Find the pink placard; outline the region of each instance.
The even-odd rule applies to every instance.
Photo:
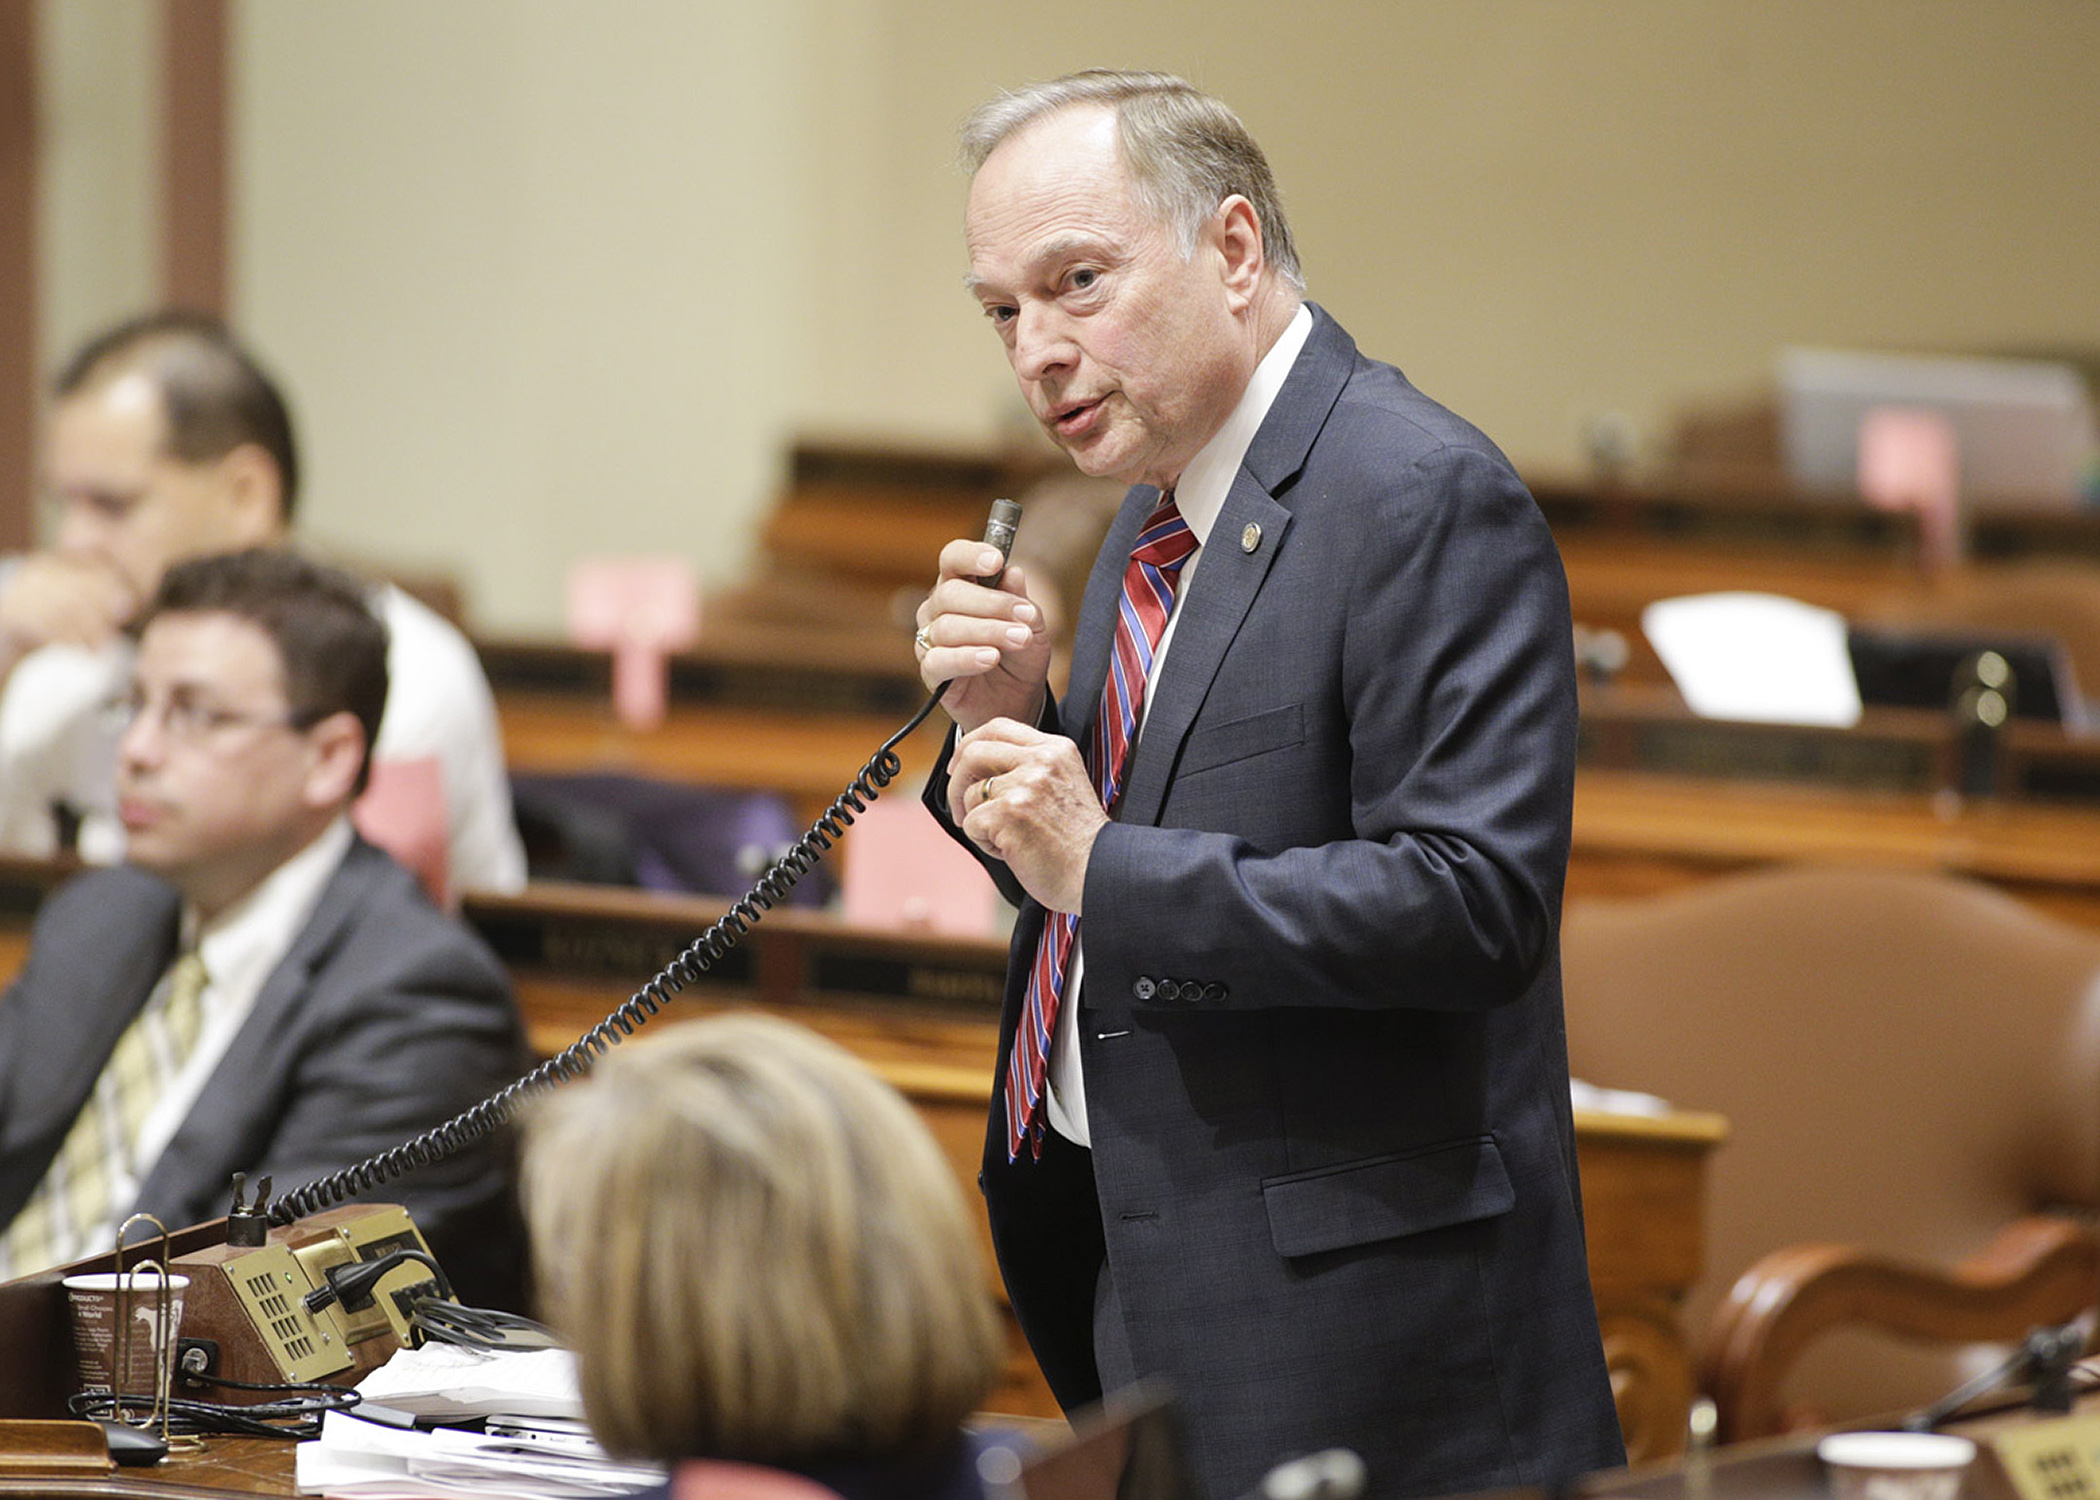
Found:
[[[982,867],[936,823],[923,806],[909,798],[876,802],[857,816],[844,841],[841,881],[844,915],[858,925],[978,937],[994,932],[1000,896]]]
[[[352,809],[352,821],[364,838],[386,851],[417,876],[434,903],[444,908],[449,902],[449,847],[448,822],[440,763],[435,756],[376,760],[372,763],[366,789]]]
[[[1951,424],[1942,413],[1911,408],[1884,407],[1871,409],[1862,418],[1859,434],[1858,488],[1868,503],[1882,510],[1915,512],[1919,518],[1922,559],[1928,567],[1941,568],[1959,561],[1963,549],[1960,520],[1958,441]]]
[[[699,638],[700,593],[696,571],[686,560],[667,556],[593,557],[577,561],[569,571],[566,590],[567,620],[571,641],[585,648],[607,650],[612,654],[614,710],[623,723],[636,728],[651,728],[663,721],[668,693],[668,656],[691,645]]]

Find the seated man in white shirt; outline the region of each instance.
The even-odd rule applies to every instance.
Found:
[[[221,324],[198,315],[170,313],[124,323],[83,347],[57,380],[43,464],[61,518],[53,549],[17,559],[0,575],[0,852],[42,855],[70,848],[96,864],[121,858],[123,840],[111,792],[114,746],[103,709],[127,679],[130,649],[123,629],[171,563],[196,555],[287,541],[300,477],[291,419],[277,387]],[[390,629],[392,694],[373,754],[376,791],[359,822],[421,873],[435,892],[518,889],[525,875],[492,696],[473,650],[454,627],[395,587],[374,592],[374,608]]]
[[[409,873],[354,833],[347,811],[365,779],[368,746],[386,700],[386,635],[354,580],[282,549],[251,549],[175,565],[146,611],[117,752],[116,800],[128,835],[129,863],[80,875],[44,902],[24,968],[0,1000],[0,1280],[71,1262],[110,1246],[127,1215],[149,1211],[173,1229],[227,1212],[232,1173],[270,1174],[280,1195],[429,1131],[516,1077],[524,1063],[520,1027],[502,967],[471,931],[433,907]],[[379,1197],[405,1204],[456,1281],[500,1279],[502,1248],[486,1233],[508,1204],[502,1158],[486,1140],[387,1185]]]

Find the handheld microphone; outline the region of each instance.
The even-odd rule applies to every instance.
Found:
[[[1003,577],[1005,562],[1010,556],[1021,515],[1022,508],[1017,501],[1000,497],[992,502],[983,538],[984,542],[998,549],[1002,559],[1000,568],[991,575],[980,577],[974,581],[988,587],[997,587]]]
[[[2029,1406],[2034,1410],[2065,1413],[2072,1407],[2071,1371],[2084,1351],[2091,1329],[2083,1316],[2065,1324],[2034,1328],[2003,1363],[1979,1374],[1930,1405],[1911,1414],[1901,1424],[1904,1431],[1931,1432],[1975,1398],[2003,1384],[2018,1380],[2030,1384]]]

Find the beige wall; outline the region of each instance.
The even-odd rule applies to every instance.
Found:
[[[158,111],[158,11],[135,0],[44,0],[36,17],[39,63],[39,313],[37,324],[40,363],[47,368],[103,325],[149,302],[155,293],[158,264],[156,183]]]
[[[240,317],[295,390],[312,454],[308,528],[359,554],[457,568],[486,628],[552,629],[563,563],[582,550],[679,549],[723,582],[744,567],[790,435],[808,430],[988,442],[1016,413],[997,348],[964,295],[951,133],[968,105],[999,85],[1102,61],[1181,70],[1233,102],[1272,154],[1318,297],[1357,334],[1536,468],[1574,464],[1588,417],[1619,410],[1652,441],[1680,401],[1748,391],[1784,342],[1963,348],[2100,344],[2099,6],[2088,0],[1554,0],[1070,3],[1048,12],[959,0],[786,0],[758,7],[671,0],[244,1],[235,9],[235,296]],[[118,185],[53,172],[63,226],[131,191]],[[82,326],[111,275],[58,282],[66,329]],[[137,25],[108,25],[113,56],[136,44]]]

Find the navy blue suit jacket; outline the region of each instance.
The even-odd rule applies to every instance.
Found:
[[[1008,1164],[1003,1122],[1006,1059],[1043,910],[1026,900],[1017,923],[983,1183],[1011,1301],[1056,1392],[1069,1408],[1097,1395],[1090,1319],[1098,1258],[1110,1260],[1138,1372],[1173,1381],[1213,1500],[1232,1500],[1283,1457],[1338,1444],[1364,1455],[1376,1495],[1431,1494],[1544,1482],[1624,1461],[1587,1276],[1568,1090],[1557,925],[1568,853],[1577,718],[1568,598],[1556,550],[1537,507],[1499,450],[1314,311],[1315,327],[1236,475],[1191,584],[1113,820],[1093,845],[1084,898],[1080,1034],[1093,1148]],[[1141,485],[1128,498],[1096,561],[1080,613],[1068,697],[1044,722],[1084,743],[1099,699],[1125,558],[1156,493]]]

